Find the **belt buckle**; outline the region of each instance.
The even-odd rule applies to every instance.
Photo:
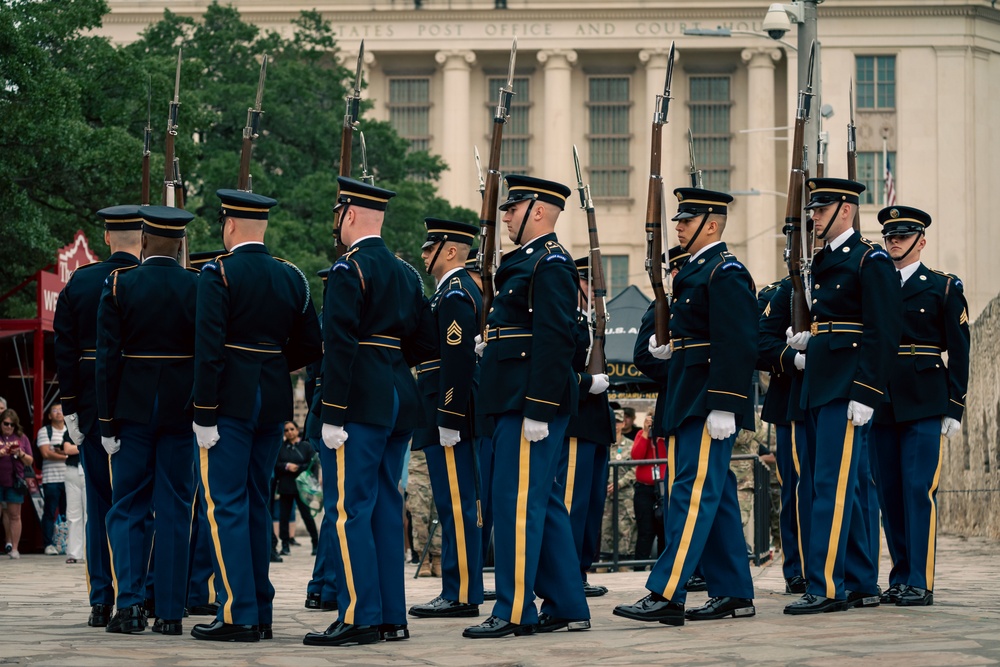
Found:
[[[819,324],[816,322],[814,322],[810,324],[810,333],[813,337],[819,333]]]
[[[672,338],[669,342],[669,346],[671,353],[672,353],[679,350],[680,348],[676,345],[675,346],[675,342]]]
[[[916,355],[916,346],[915,344],[911,344],[910,347],[910,354],[912,355]]]

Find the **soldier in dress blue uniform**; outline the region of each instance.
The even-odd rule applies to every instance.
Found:
[[[761,414],[762,421],[775,425],[776,447],[775,455],[781,502],[779,525],[786,594],[803,594],[807,591],[802,560],[802,545],[808,543],[808,522],[811,511],[811,475],[800,476],[801,461],[796,451],[805,441],[804,413],[799,406],[798,398],[800,394],[805,356],[788,345],[786,331],[791,325],[792,284],[790,278],[786,277],[760,290],[758,297],[758,306],[761,313],[758,369],[770,373],[770,381]]]
[[[615,442],[615,420],[607,395],[610,380],[606,373],[591,375],[586,372],[591,330],[589,305],[590,289],[589,255],[574,261],[581,278],[577,290],[579,303],[576,329],[577,353],[573,366],[578,378],[580,399],[576,414],[570,418],[566,433],[566,443],[561,452],[556,480],[565,488],[564,501],[569,514],[586,597],[599,597],[607,592],[607,587],[590,584],[587,580],[587,573],[600,549],[601,527],[607,492],[609,458],[608,447]]]
[[[810,614],[878,605],[877,576],[871,550],[870,520],[863,509],[869,483],[864,431],[876,407],[885,400],[890,356],[896,353],[900,331],[899,284],[886,251],[854,231],[851,225],[864,185],[847,179],[808,179],[814,234],[827,244],[813,260],[810,309],[811,329],[788,337],[790,347],[805,354],[804,377],[800,405],[806,411],[807,443],[797,452],[801,461],[800,480],[810,473],[813,499],[807,544],[803,543],[807,588],[805,596],[785,608],[787,614]]]
[[[269,484],[282,440],[281,426],[292,417],[292,394],[288,374],[319,358],[322,349],[319,326],[306,278],[296,266],[272,256],[264,244],[269,209],[277,203],[274,199],[247,192],[224,189],[216,192],[221,201],[222,238],[228,252],[205,264],[198,280],[193,404],[195,438],[199,446],[197,467],[213,540],[215,575],[222,605],[214,623],[193,626],[192,635],[199,639],[225,641],[254,641],[271,638],[273,588],[268,577],[272,529],[269,509]]]
[[[649,339],[650,352],[655,358],[670,359],[662,425],[664,432],[674,436],[674,474],[665,521],[665,549],[654,566],[646,585],[651,594],[634,604],[617,606],[614,615],[681,626],[685,621],[754,616],[752,580],[750,576],[734,474],[729,467],[737,428],[754,428],[751,379],[757,354],[757,316],[754,283],[748,272],[721,240],[731,195],[694,188],[680,188],[674,191],[679,201],[676,228],[680,245],[692,255],[673,281],[669,342]],[[685,584],[700,562],[711,599],[703,606],[685,611]]]
[[[419,325],[426,315],[422,280],[416,269],[394,256],[380,236],[387,203],[396,193],[340,176],[336,234],[349,249],[330,269],[323,312],[324,361],[322,395],[322,459],[325,508],[336,528],[337,543],[334,553],[337,568],[339,619],[324,632],[306,634],[305,645],[338,646],[408,639],[404,587],[402,500],[398,487],[408,440],[421,419],[421,401],[404,352],[420,337]]]
[[[70,437],[80,447],[81,461],[84,469],[87,511],[86,532],[86,563],[91,609],[88,626],[105,627],[110,620],[115,599],[115,588],[105,520],[112,501],[112,492],[108,456],[100,444],[95,385],[97,313],[104,281],[116,268],[136,265],[140,256],[142,220],[135,205],[121,205],[100,210],[97,215],[105,221],[105,241],[113,252],[107,260],[79,267],[59,295],[53,325],[55,336],[55,358],[61,398]]]
[[[177,261],[186,225],[195,216],[181,209],[163,206],[145,206],[138,209],[143,221],[143,263],[117,269],[106,279],[98,315],[96,377],[98,410],[102,443],[111,458],[114,500],[106,519],[118,587],[117,612],[106,628],[108,632],[133,633],[146,629],[143,606],[150,541],[154,530],[156,620],[152,631],[170,635],[180,635],[187,596],[192,503],[195,485],[194,452],[189,404],[194,376],[195,311],[198,271],[184,269]],[[147,522],[152,507],[156,509],[154,523]],[[169,326],[164,326],[164,315],[169,313]]]
[[[482,390],[477,408],[496,419],[493,440],[495,459],[493,493],[496,602],[491,615],[483,624],[465,629],[463,637],[488,638],[534,633],[535,628],[583,630],[590,628],[589,611],[576,567],[566,567],[578,562],[562,487],[554,481],[568,421],[578,404],[578,380],[572,366],[576,347],[577,293],[578,275],[572,259],[558,241],[553,229],[571,190],[562,184],[526,176],[508,176],[508,199],[500,205],[509,238],[520,248],[504,256],[495,276],[496,295],[488,320],[481,365]],[[535,595],[544,599],[540,616],[534,604]]]
[[[958,433],[963,415],[968,380],[970,336],[967,304],[959,278],[930,269],[919,260],[926,243],[925,231],[932,223],[930,215],[913,207],[893,206],[879,211],[886,248],[902,280],[903,320],[898,352],[890,365],[888,387],[890,402],[879,404],[871,434],[879,494],[887,540],[893,566],[889,576],[890,587],[883,595],[883,601],[903,606],[932,605],[933,599],[937,514],[936,493],[942,462],[941,439]],[[941,357],[947,352],[947,364]]]
[[[423,400],[425,426],[415,430],[411,448],[425,453],[442,538],[441,561],[442,593],[430,602],[410,607],[410,615],[430,618],[479,616],[479,606],[483,601],[482,542],[477,503],[477,475],[479,470],[475,440],[474,392],[478,383],[478,369],[475,343],[482,304],[481,292],[464,267],[469,248],[479,233],[479,225],[432,218],[426,218],[427,236],[421,252],[426,271],[435,279],[437,288],[431,300],[433,334],[438,348],[437,356],[416,366],[417,385]]]

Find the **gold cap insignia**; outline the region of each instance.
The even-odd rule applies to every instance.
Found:
[[[809,189],[813,191],[816,187],[816,183],[812,181],[809,181],[807,184]]]
[[[683,194],[681,193],[676,193],[676,196],[679,202],[683,201]]]
[[[891,218],[898,218],[900,214],[898,210],[899,209],[894,208],[892,209],[891,209],[889,213]]]

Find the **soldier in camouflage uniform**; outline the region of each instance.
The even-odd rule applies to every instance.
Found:
[[[618,548],[620,558],[630,558],[634,552],[636,540],[636,522],[634,510],[634,500],[635,466],[619,466],[618,471],[618,514],[617,518],[619,535]],[[613,516],[614,470],[609,475],[607,496],[601,531],[601,552],[613,553]],[[621,435],[622,422],[619,417],[617,424],[617,444],[609,447],[610,461],[630,460],[632,442]]]
[[[413,547],[418,557],[422,554],[427,541],[432,522],[436,517],[430,479],[425,454],[421,451],[412,451],[408,468],[406,510],[410,513],[413,536]],[[440,576],[441,543],[441,532],[439,526],[434,533],[427,557],[421,566],[419,577]]]

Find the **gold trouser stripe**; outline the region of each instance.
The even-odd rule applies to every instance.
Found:
[[[114,565],[114,561],[110,532],[106,531],[109,554],[109,562],[112,579],[113,588],[116,604],[117,602],[119,586]],[[108,457],[109,479],[110,485],[113,491],[113,475],[111,461],[111,456]]]
[[[225,562],[223,558],[221,541],[219,537],[219,530],[215,515],[215,502],[211,495],[209,480],[209,449],[199,447],[201,475],[206,499],[206,512],[210,527],[210,531],[214,548],[227,597],[226,601],[223,607],[223,622],[233,624],[232,616],[233,594],[228,578]]]
[[[459,573],[459,597],[458,601],[464,604],[468,603],[469,575],[464,524],[456,461],[453,447],[444,447],[447,468],[453,517],[455,527],[457,558]]]
[[[796,435],[796,422],[790,422],[791,430],[792,460],[797,478],[795,493],[796,525],[796,536],[798,547],[801,567],[804,577],[805,571],[805,562],[806,554],[803,548],[801,524],[800,503],[799,497],[801,481],[801,470],[797,446]]]
[[[522,431],[520,442],[518,482],[516,503],[514,544],[515,552],[514,575],[514,591],[510,623],[521,624],[525,593],[526,538],[528,494],[530,478],[530,443],[524,436]]]
[[[675,478],[676,462],[676,445],[675,436],[668,436],[667,447],[668,468],[667,473],[668,477],[667,482],[666,495],[668,501]]]
[[[565,484],[564,503],[568,514],[571,511],[577,461],[578,439],[574,437],[569,438],[568,463],[567,474]]]
[[[941,445],[939,448],[937,465],[931,487],[928,492],[928,496],[931,506],[928,537],[928,546],[926,556],[926,570],[925,574],[927,590],[933,590],[933,585],[936,554],[936,536],[937,510],[935,496],[936,489],[938,488],[942,463],[942,451],[945,445],[944,440],[944,436],[941,436]]]
[[[662,594],[667,600],[672,600],[679,586],[685,584],[680,579],[683,568],[690,546],[691,538],[694,532],[699,513],[702,493],[708,470],[711,450],[711,438],[705,425],[702,435],[697,472],[692,489],[690,502],[682,533],[680,544],[674,559],[673,566],[666,586]]]
[[[840,534],[843,521],[847,492],[848,480],[854,442],[855,428],[851,419],[847,421],[836,493],[828,547],[824,569],[824,577],[826,588],[826,597],[833,600],[836,596],[836,589],[833,579],[833,571],[839,547]]]
[[[216,588],[215,585],[215,575],[214,570],[210,575],[207,585],[208,585],[208,604],[213,604],[217,602]]]
[[[91,593],[91,580],[89,566],[90,562],[88,558],[84,560],[85,568],[85,572],[88,598],[89,600]]]
[[[346,530],[347,514],[345,508],[345,486],[346,470],[345,451],[343,445],[336,450],[337,464],[337,480],[338,495],[336,528],[342,556],[346,581],[350,602],[344,615],[344,623],[353,624],[357,600]]]

